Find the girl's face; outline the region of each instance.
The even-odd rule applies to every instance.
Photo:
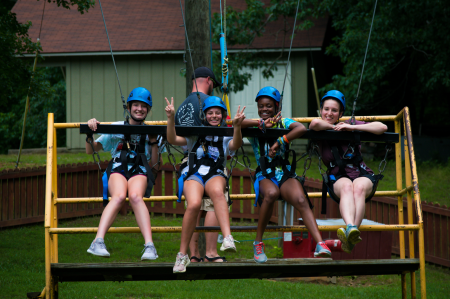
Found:
[[[258,115],[264,120],[265,120],[272,117],[276,114],[276,109],[275,101],[268,97],[264,97],[264,96],[259,98],[257,103],[258,109]]]
[[[328,99],[323,102],[323,106],[321,111],[322,119],[327,122],[331,124],[335,124],[339,119],[342,116],[343,112],[340,112],[341,104],[337,101],[332,99]]]
[[[208,123],[212,126],[217,126],[221,124],[222,120],[222,109],[218,107],[211,107],[213,108],[209,108],[206,112],[206,119]]]
[[[133,101],[129,107],[130,114],[134,117],[134,119],[140,120],[144,120],[147,116],[149,108],[148,109],[149,106],[143,102],[137,101]]]

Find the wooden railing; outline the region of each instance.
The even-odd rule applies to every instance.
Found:
[[[0,228],[42,222],[44,221],[44,207],[45,167],[17,170],[5,170],[0,173]],[[424,220],[426,261],[450,268],[450,209],[445,206],[430,203],[422,202],[422,207]],[[101,180],[97,165],[93,163],[84,163],[58,166],[58,197],[90,197],[101,196],[102,190]],[[365,218],[385,224],[398,224],[398,202],[396,198],[388,197],[374,197],[366,206]],[[102,203],[78,203],[74,204],[58,204],[58,218],[61,219],[100,214],[103,210]],[[158,176],[154,188],[153,195],[174,195],[177,187],[176,176],[171,165],[165,164]],[[259,208],[253,206],[253,200],[235,200],[232,206],[230,217],[234,219],[258,219]],[[230,183],[232,194],[248,194],[253,193],[249,172],[234,169]],[[184,215],[184,203],[167,202],[146,202],[151,212],[159,214]],[[316,218],[341,218],[338,206],[335,202],[328,198],[326,215],[320,214],[321,206],[321,199],[315,197],[312,201],[315,207],[313,211]],[[323,185],[320,180],[306,179],[305,188],[310,192],[320,192]],[[393,233],[392,253],[399,254],[399,233]],[[271,219],[273,223],[278,223],[278,212],[276,204]],[[406,255],[409,255],[409,245],[408,234],[405,234]],[[405,221],[407,224],[407,205],[405,199],[403,205]],[[417,243],[417,232],[412,232],[415,234],[416,252],[418,252]],[[108,164],[105,160],[101,165],[104,170]],[[295,210],[294,219],[302,216]]]

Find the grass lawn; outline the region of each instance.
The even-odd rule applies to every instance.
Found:
[[[299,280],[284,281],[268,280],[226,280],[204,281],[110,282],[91,282],[59,283],[59,298],[127,298],[131,299],[144,298],[299,298],[401,298],[400,275],[379,276],[339,277],[336,284],[320,281],[307,282]],[[37,292],[43,289],[45,280],[44,259],[44,226],[40,224],[0,230],[0,254],[0,298],[24,298],[27,292]],[[59,235],[59,263],[140,262],[141,251],[143,247],[143,240],[141,234],[108,234],[105,239],[112,258],[106,259],[88,255],[86,251],[94,237],[93,234]],[[427,290],[428,298],[447,298],[450,293],[450,270],[427,265]],[[154,234],[154,240],[159,256],[158,262],[174,262],[179,246],[179,234]],[[60,221],[60,227],[94,227],[98,225],[99,216]],[[228,260],[253,257],[251,242],[237,243],[238,252],[234,254],[226,253]],[[180,226],[182,219],[156,216],[151,218],[153,226]],[[119,216],[113,226],[136,226],[134,215],[130,214],[126,216]],[[266,240],[266,251],[269,258],[275,258],[281,251],[276,249],[277,240]],[[254,233],[234,233],[236,240],[252,240]],[[420,297],[419,272],[416,272],[417,290]],[[265,238],[277,237],[277,233],[266,233]],[[238,225],[255,225],[247,222]],[[407,279],[409,293],[409,275]]]
[[[422,162],[418,161],[417,165],[419,181],[419,185],[422,201],[437,203],[450,207],[450,194],[448,191],[446,182],[450,181],[450,162],[444,163],[440,163],[433,161]],[[384,178],[379,184],[378,190],[396,190],[395,160],[390,159],[387,165],[384,174]],[[92,156],[82,153],[73,154],[68,152],[67,154],[58,154],[58,164],[65,164],[89,162],[93,161]],[[46,155],[42,154],[22,155],[20,166],[21,168],[30,167],[44,166],[46,162]],[[14,169],[17,155],[0,155],[0,171],[4,169]],[[321,179],[318,167],[318,158],[313,156],[310,168],[305,175],[309,178]],[[374,160],[372,161],[365,161],[369,167],[377,173],[380,160]],[[250,159],[251,163],[251,168],[255,169],[257,164],[253,154],[247,150],[246,152]],[[302,176],[303,170],[303,159],[297,164],[297,174]],[[106,160],[110,159],[109,153],[101,151],[100,155],[102,160]],[[174,153],[177,162],[181,161],[182,155],[175,151],[171,151]],[[163,162],[167,164],[168,160],[167,154],[163,154]],[[246,169],[242,165],[237,164],[237,168],[242,170]],[[242,156],[239,156],[239,162],[242,162]],[[403,177],[403,185],[405,184]]]

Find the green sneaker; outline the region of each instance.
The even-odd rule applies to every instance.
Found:
[[[339,228],[337,231],[337,235],[340,240],[341,240],[342,244],[342,250],[347,253],[351,253],[355,245],[348,241],[346,230],[346,229],[343,228]]]
[[[357,227],[358,226],[352,225],[348,225],[346,231],[347,238],[349,242],[355,245],[356,244],[362,241],[361,237],[360,236],[360,232]]]

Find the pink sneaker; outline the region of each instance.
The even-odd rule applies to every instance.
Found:
[[[221,251],[232,252],[237,252],[236,247],[234,243],[235,241],[231,235],[229,235],[224,238],[220,249]]]
[[[179,252],[176,257],[176,262],[173,269],[173,273],[182,273],[186,272],[186,268],[190,263],[189,257],[186,253],[186,255],[184,255],[180,252]]]

